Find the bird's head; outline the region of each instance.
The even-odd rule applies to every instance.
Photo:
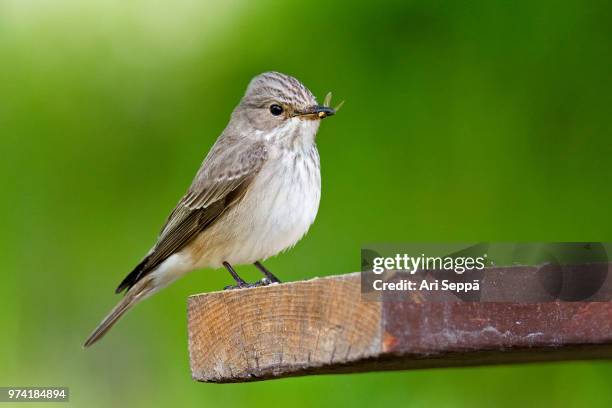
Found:
[[[232,116],[232,125],[241,127],[241,132],[247,132],[250,137],[286,144],[312,145],[321,120],[335,114],[336,110],[328,106],[318,104],[313,94],[299,81],[293,77],[277,72],[267,72],[257,76],[251,80],[244,96]]]

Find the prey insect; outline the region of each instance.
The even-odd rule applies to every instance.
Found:
[[[330,107],[332,96],[332,92],[328,92],[324,99],[323,106],[328,107]],[[343,100],[334,108],[335,112],[337,112],[343,105],[345,101]],[[322,112],[319,112],[319,117],[322,118],[326,116],[326,113]]]

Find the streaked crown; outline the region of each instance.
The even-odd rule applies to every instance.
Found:
[[[251,80],[242,102],[258,104],[266,102],[271,99],[297,107],[306,107],[318,104],[316,98],[300,81],[293,77],[277,72],[266,72],[255,77]]]

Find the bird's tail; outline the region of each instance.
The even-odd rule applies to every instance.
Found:
[[[125,296],[111,311],[102,321],[90,335],[82,346],[85,348],[90,346],[102,338],[122,316],[126,312],[133,306],[140,301],[154,293],[156,291],[150,277],[148,277],[141,280],[126,292]]]

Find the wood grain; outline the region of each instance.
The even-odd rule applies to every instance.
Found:
[[[290,373],[300,373],[375,357],[379,351],[381,302],[361,302],[359,278],[354,274],[250,289],[218,292],[190,297],[188,310],[189,320],[189,342],[190,358],[193,377],[198,380],[216,382],[243,381],[267,378]]]

